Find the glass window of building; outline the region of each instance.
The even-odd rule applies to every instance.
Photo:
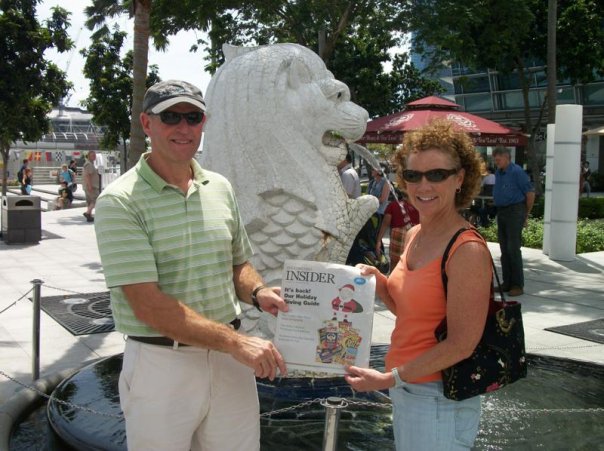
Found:
[[[492,98],[490,94],[478,94],[474,95],[466,95],[462,97],[462,103],[464,107],[465,111],[472,112],[479,112],[492,111],[493,107]]]
[[[583,86],[583,96],[585,105],[604,105],[604,83],[595,83]]]
[[[547,74],[545,70],[540,70],[533,73],[534,82],[535,86],[542,87],[547,87],[548,82],[547,78]]]
[[[475,77],[462,77],[454,81],[456,94],[471,93],[482,93],[490,91],[490,86],[487,74]]]
[[[558,88],[557,93],[557,104],[576,104],[577,102],[575,96],[575,92],[573,88],[569,86],[561,88]]]
[[[505,92],[497,94],[499,104],[502,110],[510,110],[523,109],[524,105],[522,91],[512,91],[510,92]],[[544,98],[545,90],[531,90],[529,93],[529,103],[531,108],[540,108]]]
[[[517,73],[508,73],[504,74],[500,73],[495,76],[497,83],[497,90],[508,90],[521,89],[521,85],[519,77]]]

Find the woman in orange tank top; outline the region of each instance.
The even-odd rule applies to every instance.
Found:
[[[395,157],[398,167],[399,186],[407,191],[410,201],[420,213],[420,224],[409,230],[403,255],[388,278],[373,267],[360,265],[363,274],[374,274],[377,280],[376,294],[396,317],[384,373],[372,369],[349,367],[345,379],[357,391],[368,391],[389,388],[393,406],[393,426],[397,450],[428,451],[471,449],[477,434],[480,417],[480,397],[455,402],[444,397],[440,371],[469,356],[477,345],[484,329],[492,280],[490,255],[485,242],[472,231],[463,232],[451,250],[446,266],[448,294],[446,298],[442,283],[440,267],[443,253],[451,237],[461,228],[470,227],[460,213],[480,191],[480,160],[470,137],[453,123],[440,120],[406,136]],[[446,316],[449,336],[443,341],[438,343],[433,332]]]

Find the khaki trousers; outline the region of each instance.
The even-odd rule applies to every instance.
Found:
[[[194,347],[180,347],[176,349],[166,346],[150,345],[128,339],[125,350],[123,366],[119,381],[120,403],[125,416],[128,450],[195,451],[201,450],[208,451],[251,451],[260,449],[260,430],[259,407],[255,378],[252,369],[238,362],[228,354]]]

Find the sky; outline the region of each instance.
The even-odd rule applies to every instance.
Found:
[[[75,43],[74,50],[61,54],[51,49],[44,55],[62,70],[66,70],[68,79],[75,86],[66,99],[66,106],[81,107],[80,102],[89,95],[89,82],[83,74],[84,59],[79,52],[81,48],[89,47],[91,33],[84,25],[86,18],[84,11],[85,7],[92,3],[91,0],[43,0],[37,7],[37,16],[40,23],[51,16],[51,7],[60,6],[72,13],[70,17],[71,25],[69,32],[71,38]],[[171,79],[181,79],[197,85],[205,95],[210,79],[210,75],[204,71],[203,67],[206,63],[203,59],[202,49],[196,53],[189,52],[189,48],[195,43],[200,33],[193,31],[183,31],[169,38],[170,44],[166,52],[156,51],[150,42],[149,65],[154,64],[158,65],[160,78],[164,80]],[[132,48],[133,21],[125,17],[116,21],[122,31],[129,31],[129,37],[123,48],[127,50]]]

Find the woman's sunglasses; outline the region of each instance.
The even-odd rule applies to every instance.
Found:
[[[180,123],[183,118],[186,120],[187,124],[193,126],[201,123],[204,117],[204,113],[199,111],[195,112],[180,113],[172,111],[164,111],[158,114],[152,114],[159,116],[162,123],[169,125],[176,125]]]
[[[424,176],[429,182],[437,183],[442,182],[452,175],[456,174],[458,171],[458,169],[440,169],[434,169],[424,172],[412,170],[402,170],[402,176],[403,180],[408,183],[419,183]]]

